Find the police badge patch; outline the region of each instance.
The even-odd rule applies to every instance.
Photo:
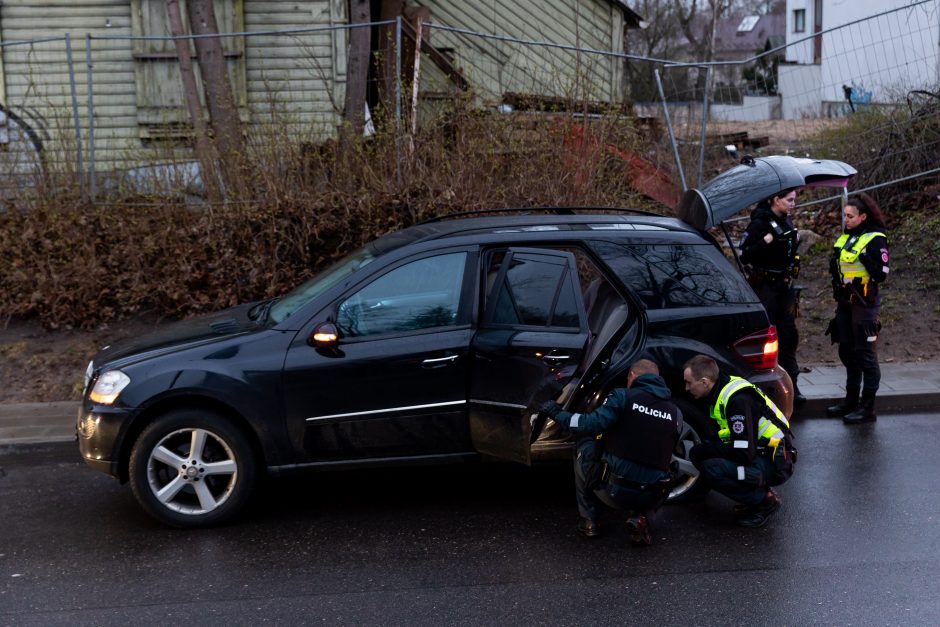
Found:
[[[740,434],[744,432],[745,425],[744,424],[745,417],[742,415],[735,415],[730,418],[731,428],[735,434]]]

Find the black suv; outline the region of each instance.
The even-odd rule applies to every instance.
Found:
[[[560,397],[567,408],[584,411],[595,407],[641,353],[658,361],[684,412],[687,425],[676,452],[683,474],[674,494],[678,496],[694,487],[698,475],[686,458],[689,445],[712,434],[705,416],[682,398],[681,364],[698,352],[712,355],[727,369],[758,384],[789,411],[793,394],[789,378],[776,365],[776,333],[750,287],[705,230],[732,210],[711,201],[710,191],[724,189],[718,176],[717,185],[690,191],[679,210],[695,227],[673,218],[553,209],[547,214],[508,212],[502,215],[433,221],[380,237],[279,299],[239,306],[208,316],[181,322],[105,348],[89,363],[77,426],[81,453],[89,465],[130,483],[137,500],[152,515],[167,524],[184,527],[214,524],[231,517],[244,506],[262,472],[476,459],[482,455],[521,462],[570,452],[572,442],[551,422],[545,429],[534,408],[549,397]],[[726,172],[755,179],[767,159]],[[773,161],[768,193],[787,187]],[[809,162],[832,169],[835,162]]]

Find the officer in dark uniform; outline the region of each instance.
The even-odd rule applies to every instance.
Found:
[[[799,234],[788,217],[796,202],[796,189],[786,189],[759,203],[751,214],[751,220],[741,241],[741,258],[746,267],[748,280],[767,311],[770,322],[776,326],[779,344],[778,361],[790,376],[794,385],[794,403],[806,402],[806,398],[800,393],[797,383],[799,372],[796,355],[799,338],[796,322],[798,314],[798,293],[792,283],[799,273],[798,247],[800,243]]]
[[[842,417],[846,424],[875,421],[874,401],[880,382],[880,369],[877,356],[877,339],[881,326],[879,284],[886,280],[889,272],[889,256],[885,225],[879,208],[871,197],[863,193],[848,201],[844,209],[845,230],[835,243],[830,264],[834,295],[837,305],[835,317],[827,332],[839,346],[839,357],[846,369],[846,396],[842,403],[827,408],[827,414],[832,417]]]
[[[651,545],[650,516],[666,497],[671,489],[673,476],[670,467],[681,424],[681,411],[671,400],[671,392],[659,374],[658,366],[652,360],[640,359],[630,366],[627,376],[627,388],[615,388],[607,397],[603,405],[590,413],[582,414],[568,412],[552,401],[545,403],[540,410],[562,426],[578,434],[593,436],[580,441],[577,448],[574,465],[577,504],[581,518],[578,527],[579,531],[590,538],[600,535],[597,520],[599,503],[631,512],[626,525],[635,545]]]
[[[787,419],[768,397],[747,380],[721,373],[715,360],[705,355],[696,355],[685,364],[683,375],[686,389],[694,398],[706,401],[710,417],[718,424],[718,441],[697,443],[690,451],[690,460],[712,488],[739,503],[734,509],[735,521],[743,527],[761,527],[780,506],[780,499],[771,488],[785,482],[792,475],[795,453]]]

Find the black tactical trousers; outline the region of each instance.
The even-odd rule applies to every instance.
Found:
[[[877,338],[881,324],[879,320],[880,305],[867,305],[860,303],[839,303],[836,310],[837,338],[839,345],[839,357],[846,369],[846,389],[857,390],[862,385],[862,399],[873,399],[880,385],[880,369],[877,356]]]
[[[768,315],[770,322],[776,326],[778,337],[778,361],[781,367],[796,381],[799,371],[796,355],[799,339],[796,321],[798,314],[798,302],[795,290],[783,281],[765,283],[755,290]]]

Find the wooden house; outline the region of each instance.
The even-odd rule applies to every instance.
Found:
[[[13,170],[10,157],[23,147],[43,152],[44,163],[77,171],[76,156],[85,160],[81,170],[114,170],[158,161],[168,155],[188,154],[192,131],[180,78],[179,60],[168,20],[166,0],[0,0],[0,151],[7,153],[7,171]],[[421,55],[413,55],[416,19],[406,19],[401,67],[404,78],[419,76],[418,92],[421,102],[452,96],[454,92],[472,92],[475,106],[488,107],[502,104],[508,94],[525,94],[548,100],[573,96],[617,104],[623,100],[623,63],[620,57],[571,51],[575,47],[622,53],[625,28],[638,25],[640,19],[622,0],[499,0],[484,3],[461,0],[371,0],[371,21],[402,14],[452,29],[422,27]],[[214,5],[220,33],[241,33],[222,38],[226,67],[240,118],[252,130],[273,122],[299,129],[291,136],[330,137],[341,122],[348,65],[348,0],[215,0]],[[394,82],[394,50],[387,27],[372,27],[372,65],[367,102],[375,108]],[[512,39],[561,43],[570,49],[522,43]],[[469,31],[498,36],[488,38]]]

